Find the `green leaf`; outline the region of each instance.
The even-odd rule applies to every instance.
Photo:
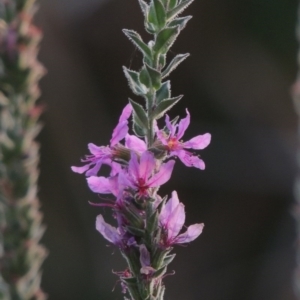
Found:
[[[178,26],[176,27],[169,27],[164,29],[159,32],[156,38],[155,44],[153,47],[153,51],[157,54],[165,54],[169,49],[172,45],[176,39],[179,33],[179,28]]]
[[[134,121],[133,124],[132,130],[133,130],[135,134],[139,137],[143,137],[147,134],[146,133],[140,126],[139,127],[136,121]]]
[[[158,119],[160,118],[170,109],[184,96],[182,95],[180,95],[180,96],[168,99],[162,100],[155,109],[152,114],[152,115],[154,119]]]
[[[142,11],[145,16],[149,8],[149,6],[145,1],[141,0],[139,0],[139,3]]]
[[[158,250],[155,254],[152,260],[152,267],[156,269],[158,269],[162,268],[162,267],[164,260],[167,256],[173,249],[174,248],[170,248],[167,250]]]
[[[148,218],[147,217],[147,222],[146,226],[147,232],[151,235],[156,228],[157,228],[158,222],[158,213],[157,211],[155,212]]]
[[[175,6],[176,7],[178,1],[176,0],[168,0],[168,10],[172,10]]]
[[[180,54],[174,57],[172,61],[170,63],[162,73],[162,78],[164,78],[170,74],[174,69],[176,69],[179,64],[187,58],[190,54],[188,53],[186,54]]]
[[[131,42],[143,53],[143,55],[150,59],[152,58],[152,54],[151,50],[143,41],[140,35],[136,32],[132,30],[124,29],[123,30],[124,34],[128,37]]]
[[[143,84],[149,88],[155,88],[156,90],[160,88],[161,84],[161,73],[159,72],[155,69],[150,67],[148,64],[144,63],[144,67],[142,69],[140,73],[140,80]]]
[[[152,86],[151,79],[149,74],[145,66],[143,66],[140,72],[139,77],[140,82],[146,86],[146,87],[151,88]],[[146,65],[146,62],[143,63]]]
[[[183,12],[194,0],[186,0],[181,2],[174,8],[167,13],[167,21],[171,21],[173,19],[179,14]]]
[[[176,255],[177,254],[173,254],[165,256],[164,261],[163,259],[162,267],[167,266],[172,262]]]
[[[137,228],[132,226],[127,226],[125,227],[128,232],[135,236],[143,237],[145,235],[145,231],[142,229]]]
[[[165,65],[166,63],[166,54],[160,54],[159,56],[158,63],[160,71]]]
[[[145,111],[143,107],[139,104],[130,99],[129,100],[132,106],[134,113],[134,121],[138,121],[136,123],[142,128],[148,129],[148,119]]]
[[[161,87],[156,93],[156,104],[158,105],[162,100],[167,99],[171,97],[170,81],[169,80],[167,81],[162,83]]]
[[[166,273],[167,269],[168,268],[164,267],[158,270],[153,273],[152,278],[157,278],[161,277]]]
[[[177,18],[172,21],[167,25],[170,27],[175,26],[179,26],[180,31],[181,30],[184,29],[187,23],[192,17],[193,16],[187,16],[185,17]]]
[[[137,95],[145,95],[147,92],[147,90],[145,86],[143,86],[139,80],[139,73],[134,71],[130,70],[123,66],[123,70],[126,77],[128,81],[129,85],[133,92],[134,93]]]
[[[150,6],[148,14],[148,19],[147,17],[148,22],[153,24],[156,31],[158,31],[162,29],[165,26],[166,22],[166,14],[165,9],[161,1],[159,0],[152,0],[150,4]]]

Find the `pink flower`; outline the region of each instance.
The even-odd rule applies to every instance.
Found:
[[[172,191],[172,197],[168,201],[162,208],[161,212],[159,216],[159,221],[162,228],[164,229],[165,233],[162,240],[162,244],[167,248],[174,244],[179,244],[188,243],[196,239],[202,232],[204,224],[195,224],[188,227],[186,232],[179,234],[184,224],[185,220],[185,216],[184,205],[179,202],[178,196],[176,191]]]
[[[154,173],[154,171],[156,168],[156,162],[154,156],[151,152],[145,151],[141,156],[139,161],[137,154],[133,152],[131,154],[131,159],[130,159],[127,172],[124,171],[119,173],[120,181],[124,186],[128,186],[138,191],[140,196],[144,196],[148,195],[148,189],[153,187],[157,187],[164,184],[170,179],[173,169],[175,162],[173,159],[164,164],[162,164],[158,172]]]
[[[211,134],[207,133],[203,135],[199,135],[193,138],[188,141],[184,142],[179,139],[181,139],[190,123],[190,113],[186,110],[187,114],[186,118],[182,119],[178,124],[173,125],[170,121],[168,114],[165,120],[167,128],[169,131],[168,137],[165,132],[161,130],[157,130],[157,136],[164,146],[165,145],[171,156],[178,156],[181,161],[188,167],[195,167],[203,170],[205,169],[205,165],[204,161],[190,152],[184,149],[191,149],[200,150],[206,148],[209,144],[211,140]]]
[[[96,228],[102,235],[105,239],[114,244],[120,246],[122,243],[122,237],[117,228],[116,228],[105,222],[102,215],[101,214],[97,216],[96,221]]]
[[[112,148],[127,135],[128,131],[128,120],[132,112],[132,108],[130,104],[127,104],[124,109],[120,117],[119,122],[115,129],[114,129],[110,143],[110,147],[108,146],[97,146],[92,143],[88,143],[88,148],[91,154],[86,156],[85,159],[82,159],[82,162],[87,163],[81,167],[71,166],[72,171],[81,174],[86,172],[86,176],[96,176],[102,165],[102,164],[106,164],[112,166],[112,159],[115,152],[116,151]]]

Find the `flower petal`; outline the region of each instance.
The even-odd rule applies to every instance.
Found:
[[[88,148],[90,152],[90,153],[94,155],[101,154],[103,153],[103,148],[107,148],[106,147],[100,146],[96,146],[95,144],[91,143],[88,144]]]
[[[131,150],[133,150],[137,152],[142,153],[147,150],[147,147],[145,142],[137,137],[136,136],[127,134],[125,137],[125,146]]]
[[[179,150],[181,151],[176,151],[176,153],[174,152],[173,154],[177,155],[178,157],[186,166],[191,167],[195,167],[200,169],[203,170],[205,169],[205,165],[204,161],[197,156],[191,155],[193,154],[189,152],[184,150]]]
[[[131,158],[129,162],[128,169],[129,174],[133,176],[136,180],[139,176],[139,166],[137,154],[132,151],[131,154]]]
[[[164,226],[166,226],[170,218],[172,213],[175,209],[178,206],[179,202],[178,196],[176,191],[172,191],[172,196],[162,208],[161,211],[159,218],[160,223]]]
[[[179,233],[183,226],[185,221],[185,216],[184,205],[181,203],[180,202],[172,212],[168,220],[168,222],[166,225],[166,226],[168,233],[168,239],[172,239],[176,237]]]
[[[89,187],[93,192],[103,194],[110,194],[111,192],[111,185],[109,179],[104,177],[103,177],[92,176],[87,178],[87,182]]]
[[[95,166],[86,172],[86,176],[96,176],[101,167],[103,163],[102,159],[100,159],[96,162]]]
[[[155,159],[153,153],[149,152],[150,151],[146,151],[141,155],[140,159],[139,170],[139,178],[143,178],[146,182],[148,179],[155,167]]]
[[[163,145],[168,145],[168,142],[166,138],[166,133],[162,130],[160,130],[156,132],[157,136],[157,138],[161,141]]]
[[[129,121],[125,120],[118,123],[118,124],[113,131],[112,137],[110,141],[110,145],[113,146],[117,144],[117,143],[125,137],[128,132],[128,122]]]
[[[170,135],[173,136],[175,134],[176,126],[172,125],[172,122],[171,124],[170,119],[168,115],[166,113],[165,122],[167,127],[170,132]]]
[[[129,104],[127,104],[123,110],[121,115],[119,119],[119,122],[113,131],[112,137],[110,141],[110,145],[113,146],[115,145],[121,140],[125,137],[128,132],[129,128],[128,127],[128,119],[130,116],[132,112],[132,106]]]
[[[105,222],[102,215],[101,214],[97,216],[96,221],[96,229],[101,233],[104,238],[114,244],[116,244],[120,243],[121,239],[119,234],[116,228]]]
[[[119,122],[121,122],[125,120],[128,120],[131,115],[132,111],[132,107],[130,103],[128,103],[124,108],[119,119]]]
[[[181,120],[178,125],[177,139],[179,140],[184,134],[186,130],[190,123],[190,115],[187,109],[186,110],[187,115],[186,118],[182,119]]]
[[[178,244],[191,242],[192,241],[194,240],[202,233],[204,225],[203,223],[199,224],[190,225],[185,233],[178,235],[174,242]]]
[[[87,170],[89,169],[91,164],[88,164],[80,167],[72,166],[71,168],[73,172],[77,173],[82,174]]]
[[[173,160],[171,160],[166,163],[162,165],[158,173],[155,174],[147,183],[149,187],[156,187],[162,185],[167,182],[170,178],[174,167],[175,161]]]
[[[200,150],[205,148],[210,144],[211,138],[211,134],[207,133],[203,135],[199,135],[184,143],[184,148],[191,148],[196,150]]]

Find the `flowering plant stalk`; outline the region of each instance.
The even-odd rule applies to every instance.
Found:
[[[153,39],[146,44],[138,33],[132,30],[123,29],[124,33],[143,54],[143,67],[137,72],[124,67],[124,72],[133,93],[145,99],[141,104],[130,98],[120,117],[119,122],[112,134],[109,146],[97,146],[92,143],[88,145],[90,153],[82,161],[85,165],[71,168],[75,172],[86,175],[89,188],[97,194],[112,194],[112,199],[93,205],[111,207],[117,223],[117,228],[106,223],[102,215],[97,216],[96,228],[106,240],[117,246],[128,263],[128,269],[118,273],[124,293],[129,293],[131,299],[140,300],[144,299],[163,300],[165,289],[162,281],[169,265],[176,255],[172,253],[174,244],[186,244],[197,238],[202,232],[203,224],[190,225],[185,232],[180,233],[185,223],[184,205],[180,202],[176,191],[172,191],[172,196],[162,198],[158,193],[159,188],[170,179],[177,156],[187,167],[206,168],[203,160],[198,156],[193,154],[189,149],[200,150],[209,145],[211,137],[209,133],[197,136],[185,142],[181,140],[190,122],[190,114],[186,109],[186,117],[180,120],[171,118],[166,114],[183,96],[171,97],[170,81],[164,80],[189,54],[177,54],[167,65],[166,54],[191,17],[177,17],[194,0],[152,0],[148,3],[138,0],[145,18],[145,27],[147,32],[153,35]],[[108,177],[98,175],[103,164],[110,166],[111,170]],[[165,124],[160,127],[157,121],[165,116]],[[133,135],[129,134],[129,122],[131,118]]]
[[[34,0],[0,0],[0,250],[0,300],[42,300],[47,298],[40,288],[41,273],[40,268],[46,256],[46,249],[38,243],[45,229],[41,224],[42,216],[39,210],[40,205],[37,196],[37,188],[39,153],[39,147],[34,140],[40,129],[38,119],[43,109],[35,104],[40,94],[38,86],[38,81],[45,72],[43,67],[37,60],[38,47],[41,37],[41,31],[32,24],[32,19],[37,7]]]

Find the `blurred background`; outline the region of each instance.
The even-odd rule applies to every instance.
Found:
[[[184,117],[186,106],[191,113],[192,122],[185,139],[208,132],[212,133],[212,144],[200,153],[207,166],[205,171],[187,168],[178,161],[171,181],[162,189],[162,194],[170,193],[175,188],[186,207],[187,225],[198,222],[205,222],[205,229],[201,237],[188,246],[176,248],[177,257],[170,267],[177,275],[165,278],[167,289],[165,300],[294,300],[292,279],[295,262],[295,223],[291,214],[293,203],[293,180],[296,173],[295,157],[297,120],[289,93],[297,72],[296,59],[297,43],[295,37],[297,0],[196,0],[183,14],[194,16],[171,49],[168,60],[179,53],[191,53],[190,57],[171,74],[172,95],[186,95],[169,114]],[[111,270],[120,271],[126,267],[116,248],[110,247],[95,229],[95,217],[102,212],[109,219],[110,210],[89,206],[88,201],[98,202],[99,198],[89,190],[84,177],[71,172],[70,165],[80,165],[80,158],[88,153],[87,144],[91,142],[100,145],[108,144],[112,131],[128,98],[133,96],[122,73],[122,64],[135,70],[141,66],[141,55],[122,33],[121,28],[134,29],[146,39],[150,38],[143,28],[143,19],[137,0],[41,0],[36,22],[45,33],[41,48],[40,59],[49,72],[41,81],[42,95],[41,101],[47,108],[42,120],[45,125],[39,139],[41,146],[41,162],[40,195],[47,231],[43,240],[50,253],[44,265],[42,286],[52,300],[123,300],[117,278]]]

